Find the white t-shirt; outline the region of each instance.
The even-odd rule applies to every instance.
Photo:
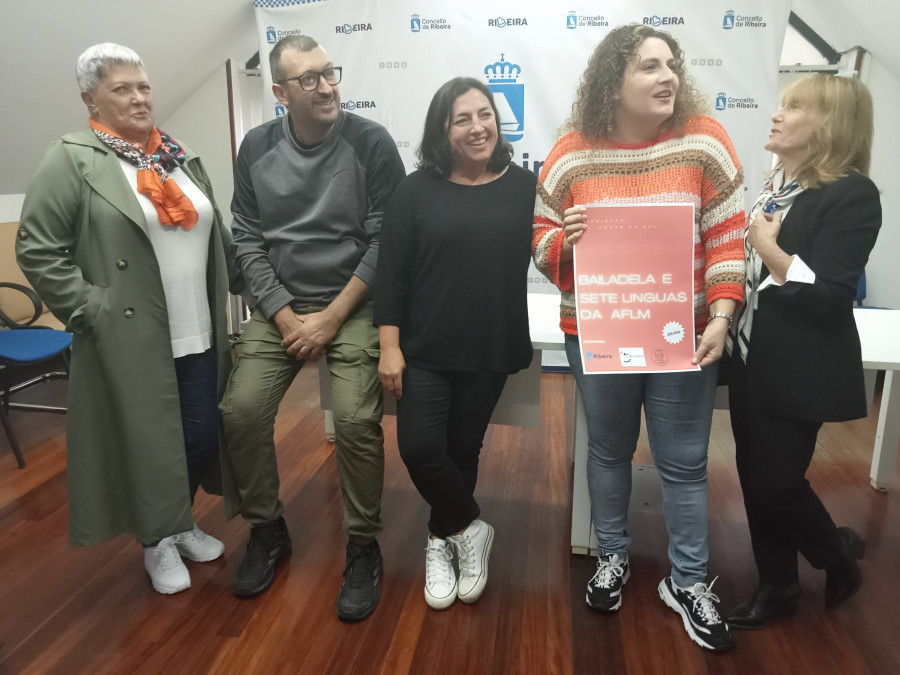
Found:
[[[198,222],[189,231],[180,226],[162,225],[155,208],[147,196],[137,192],[137,167],[120,158],[120,164],[128,182],[137,197],[146,218],[147,231],[158,262],[167,306],[172,350],[175,358],[206,351],[212,346],[212,327],[206,280],[209,243],[213,219],[213,206],[203,193],[179,167],[168,174],[190,199],[198,213]]]

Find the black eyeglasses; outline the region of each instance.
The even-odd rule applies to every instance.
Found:
[[[295,80],[304,91],[311,91],[316,89],[320,78],[324,79],[326,83],[332,86],[336,85],[341,81],[342,73],[342,67],[330,67],[322,71],[308,71],[296,77],[283,79],[279,84],[283,84]]]

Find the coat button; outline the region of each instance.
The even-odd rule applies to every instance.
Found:
[[[124,270],[128,267],[128,263],[127,260],[123,259],[119,259],[116,263],[117,268],[120,270]]]
[[[135,311],[133,308],[129,307],[124,310],[124,316],[127,318],[131,318],[135,315]]]
[[[24,240],[28,238],[28,234],[27,230],[23,227],[18,229],[17,234],[17,235],[20,240]]]

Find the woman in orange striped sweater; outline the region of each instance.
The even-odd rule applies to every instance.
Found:
[[[707,107],[685,74],[683,54],[676,40],[667,33],[633,23],[613,29],[597,47],[583,75],[565,133],[555,145],[541,171],[535,207],[533,250],[536,267],[561,289],[561,327],[566,334],[567,355],[584,403],[588,429],[588,479],[593,523],[600,550],[596,572],[588,584],[586,601],[595,610],[613,612],[622,605],[622,587],[629,578],[627,512],[631,489],[631,463],[639,433],[643,405],[651,448],[662,483],[664,515],[669,536],[670,575],[659,583],[660,597],[680,614],[691,639],[709,650],[722,651],[730,646],[730,632],[714,606],[718,600],[707,584],[707,452],[718,364],[734,312],[744,295],[742,172],[730,139],[718,122],[702,114]],[[582,204],[653,204],[686,202],[695,204],[694,305],[698,335],[694,360],[702,370],[687,372],[584,375],[578,346],[572,253],[586,225]]]

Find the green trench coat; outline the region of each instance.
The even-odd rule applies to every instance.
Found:
[[[88,129],[62,137],[50,147],[30,185],[24,201],[16,247],[19,265],[48,307],[74,335],[68,395],[67,450],[70,543],[74,545],[93,545],[121,533],[132,533],[145,544],[193,527],[179,400],[164,292],[155,253],[147,234],[144,214],[113,152]],[[197,154],[185,147],[184,171],[214,204],[214,222],[209,244],[207,284],[218,366],[219,395],[223,392],[231,366],[226,316],[231,236],[215,206],[210,181]],[[221,453],[219,463],[203,483],[206,491],[224,495],[228,504],[236,492]],[[233,286],[239,286],[239,276],[232,271]]]

